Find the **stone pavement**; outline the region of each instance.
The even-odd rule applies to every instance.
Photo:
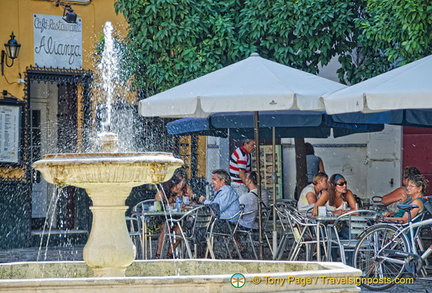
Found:
[[[18,249],[0,250],[0,263],[15,262],[40,261],[83,261],[82,253],[84,245],[76,246],[49,247],[48,249],[43,248],[39,250],[39,248],[34,247]]]
[[[396,285],[386,290],[380,291],[381,292],[401,292],[422,293],[432,293],[432,277],[421,277],[417,278],[414,284],[408,285]],[[366,288],[361,287],[361,293],[367,293],[378,292],[376,291],[371,291],[364,289]]]
[[[72,246],[68,246],[56,247],[49,247],[47,250],[43,249],[40,250],[34,247],[28,248],[4,250],[0,250],[0,263],[15,262],[38,261],[36,260],[45,261],[83,261],[82,255],[83,245],[78,245]],[[424,293],[432,293],[432,277],[420,277],[411,285],[396,285],[382,292],[401,292]],[[366,293],[377,292],[367,290],[361,286],[361,292]]]

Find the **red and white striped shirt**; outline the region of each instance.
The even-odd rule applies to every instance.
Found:
[[[239,175],[239,170],[244,170],[246,174],[246,175],[250,173],[251,169],[251,154],[247,152],[245,148],[243,146],[238,148],[231,154],[229,166],[229,172],[233,183],[243,183]]]

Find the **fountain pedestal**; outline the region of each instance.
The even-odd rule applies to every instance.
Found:
[[[145,184],[154,184],[169,180],[176,169],[182,165],[184,161],[174,158],[170,153],[97,153],[93,154],[67,154],[47,155],[33,164],[34,168],[40,171],[48,182],[62,186],[70,185],[84,188],[94,203],[91,208],[93,215],[92,227],[88,241],[83,252],[83,258],[87,265],[91,267],[96,277],[124,277],[126,268],[135,260],[135,248],[129,236],[125,219],[125,201],[133,187]]]
[[[124,188],[120,185],[110,184],[86,188],[87,193],[93,201],[93,206],[90,208],[93,215],[92,229],[88,240],[83,251],[83,258],[89,267],[91,267],[96,277],[109,277],[124,276],[126,268],[132,263],[135,258],[136,254],[135,248],[129,236],[125,220],[125,212],[127,208],[124,203],[132,188]]]

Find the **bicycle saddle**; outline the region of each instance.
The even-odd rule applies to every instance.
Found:
[[[398,204],[397,207],[405,211],[410,211],[410,210],[415,208],[419,208],[419,206],[418,205],[404,204]]]

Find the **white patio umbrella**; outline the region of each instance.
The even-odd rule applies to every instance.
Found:
[[[259,128],[258,111],[291,110],[325,111],[320,97],[326,93],[335,91],[344,88],[344,85],[262,58],[256,53],[252,53],[250,57],[243,60],[150,97],[139,102],[139,112],[142,116],[151,117],[169,117],[176,118],[187,117],[204,118],[213,113],[222,112],[232,112],[251,111],[255,112],[255,140],[259,143]],[[259,229],[260,243],[262,243],[261,222],[261,205],[259,205]],[[260,171],[260,160],[256,160],[256,169]],[[260,179],[259,180],[258,196],[261,203]],[[255,156],[259,157],[259,147]],[[259,253],[262,257],[262,248]],[[261,174],[257,171],[259,179]]]
[[[228,66],[143,100],[139,101],[139,113],[143,116],[173,117],[178,118],[185,117],[206,118],[210,113],[225,112],[258,111],[289,110],[304,110],[321,111],[325,110],[319,99],[325,93],[341,89],[346,86],[321,77],[308,73],[262,58],[256,53],[252,53],[250,57]]]
[[[426,57],[377,76],[344,89],[338,90],[330,94],[324,95],[323,100],[327,114],[351,113],[356,112],[369,113],[391,111],[391,115],[401,113],[393,110],[410,109],[432,109],[432,55]],[[406,123],[394,121],[399,124],[417,123],[413,120]],[[364,122],[364,120],[355,120],[355,122]],[[350,119],[345,117],[344,123]],[[370,114],[370,117],[379,117]]]

